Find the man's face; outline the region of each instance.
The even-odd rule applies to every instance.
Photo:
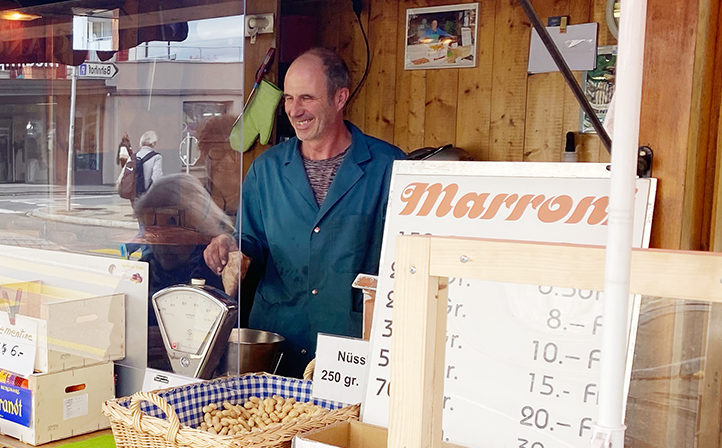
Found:
[[[431,29],[435,31],[437,29],[438,25],[438,24],[437,20],[432,20],[431,25]]]
[[[287,73],[284,83],[284,105],[285,111],[300,141],[309,142],[322,140],[332,126],[342,119],[342,112],[343,104],[340,104],[338,92],[333,98],[329,98],[327,90],[327,84],[321,61],[317,56],[305,55],[293,62]]]

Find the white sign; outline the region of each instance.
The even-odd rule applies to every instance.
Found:
[[[317,341],[316,358],[313,377],[313,398],[335,401],[350,404],[358,403],[362,401],[368,369],[368,341],[361,339],[319,333]]]
[[[114,77],[118,73],[118,69],[116,65],[112,63],[103,63],[87,62],[79,65],[78,76],[88,78],[98,78],[109,79]]]
[[[35,357],[37,348],[37,321],[29,317],[17,314],[14,317],[14,324],[12,323],[8,312],[0,312],[0,368],[14,373],[21,376],[26,377],[33,373]]]
[[[576,447],[589,445],[592,421],[596,421],[603,308],[603,294],[594,291],[534,285],[496,283],[462,278],[449,278],[443,419],[443,441],[470,447]],[[388,427],[391,336],[392,328],[395,235],[417,233],[534,241],[605,245],[607,232],[609,173],[602,164],[447,162],[424,162],[402,161],[394,164],[382,251],[371,338],[369,377],[361,415],[363,422]],[[656,184],[655,179],[638,179],[635,204],[634,246],[647,246]],[[629,328],[636,329],[636,308],[631,307]],[[630,353],[634,344],[630,338]]]
[[[146,368],[143,383],[142,391],[147,392],[181,386],[199,381],[198,379],[150,368]]]
[[[591,70],[595,68],[597,52],[597,23],[587,23],[567,26],[565,32],[561,32],[560,27],[546,27],[547,31],[570,70]],[[528,73],[539,73],[560,71],[535,29],[532,29],[528,67]]]

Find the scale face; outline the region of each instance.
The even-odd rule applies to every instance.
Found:
[[[237,306],[221,290],[200,284],[172,286],[159,291],[153,296],[152,301],[159,325],[162,338],[174,372],[185,376],[210,379],[228,345],[228,337],[237,320]]]

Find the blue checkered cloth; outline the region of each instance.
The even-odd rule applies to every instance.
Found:
[[[310,402],[327,409],[333,410],[343,407],[342,403],[331,401],[312,399],[312,381],[269,375],[252,374],[248,375],[221,378],[214,380],[195,383],[165,390],[158,393],[175,411],[182,425],[193,427],[198,427],[203,420],[203,407],[213,403],[220,405],[225,401],[235,404],[242,404],[252,396],[263,398],[279,395],[284,398],[293,398],[301,402]],[[151,403],[143,402],[140,409],[148,416],[166,419],[165,413]],[[121,406],[130,407],[130,396],[117,401]]]

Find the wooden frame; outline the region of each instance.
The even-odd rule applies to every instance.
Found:
[[[446,295],[448,278],[457,276],[495,281],[548,285],[601,290],[604,282],[605,248],[600,246],[535,243],[448,237],[418,236],[401,236],[397,238],[393,347],[391,358],[391,383],[396,385],[390,398],[389,447],[438,447],[442,446],[441,433],[444,350],[444,337],[446,326]],[[722,256],[712,253],[641,249],[636,249],[632,251],[630,293],[722,303]]]

